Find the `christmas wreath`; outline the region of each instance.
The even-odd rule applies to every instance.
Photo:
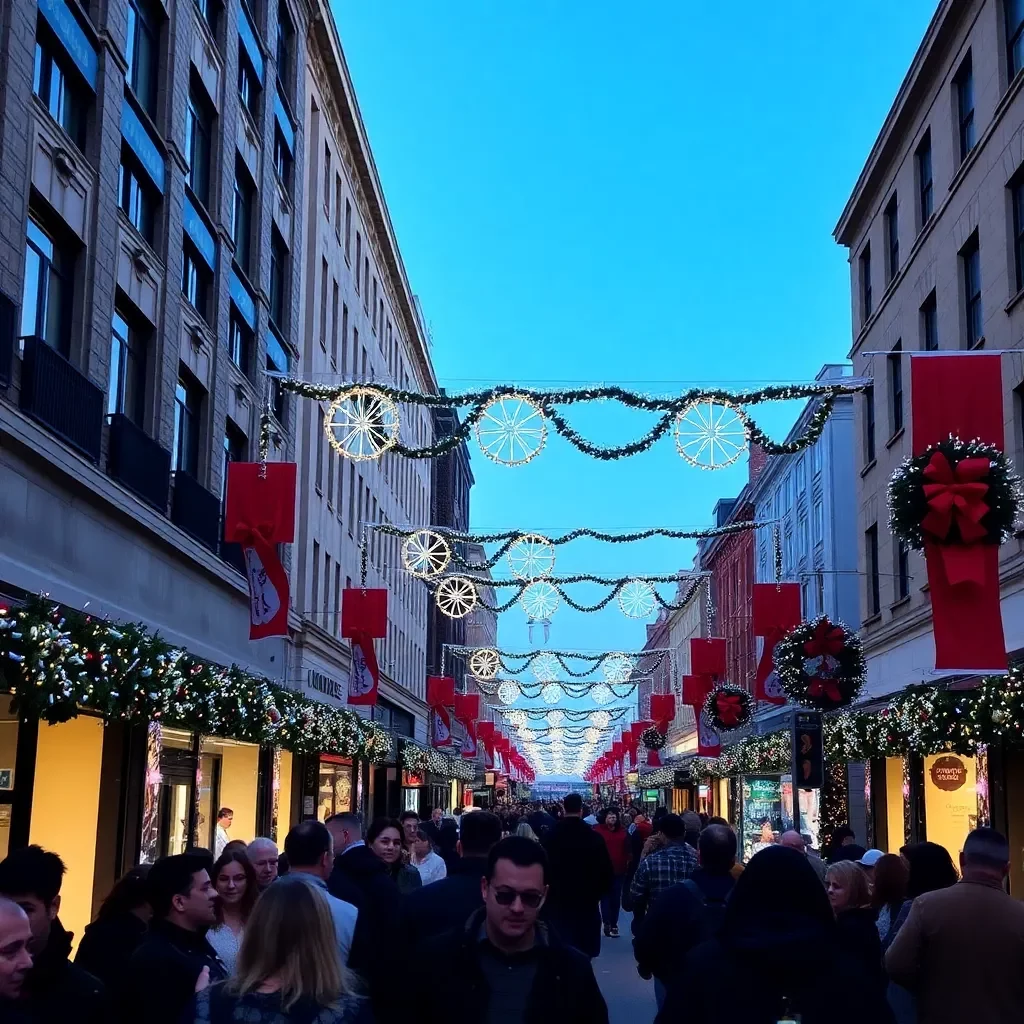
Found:
[[[999,544],[1012,532],[1020,507],[1021,497],[1020,482],[1002,450],[976,440],[966,442],[953,435],[900,464],[891,479],[888,490],[891,531],[914,549],[922,549],[927,541],[956,545],[983,543]]]
[[[650,726],[642,732],[640,739],[645,748],[649,750],[659,750],[664,747],[666,740],[666,735],[654,726]]]
[[[749,692],[743,688],[732,684],[724,684],[715,688],[707,697],[703,706],[703,716],[718,731],[731,731],[744,725],[751,719],[753,711],[753,701]]]
[[[844,626],[832,623],[826,615],[811,622],[804,622],[785,636],[775,647],[774,661],[783,689],[790,698],[800,704],[825,710],[832,710],[849,704],[857,697],[863,682],[865,662],[860,638]]]

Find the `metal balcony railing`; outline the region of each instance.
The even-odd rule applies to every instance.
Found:
[[[211,550],[217,552],[220,528],[220,502],[216,496],[204,488],[201,484],[185,471],[177,470],[174,474],[174,487],[171,508],[171,520]]]
[[[110,476],[123,484],[163,515],[167,512],[170,472],[171,454],[133,422],[126,415],[119,413],[111,416],[107,460],[107,471]]]

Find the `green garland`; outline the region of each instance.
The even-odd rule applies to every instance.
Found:
[[[437,749],[422,747],[407,740],[401,743],[401,763],[404,770],[423,776],[434,774],[444,778],[471,781],[475,778],[477,771],[476,761],[451,756]]]
[[[666,734],[662,732],[653,725],[643,730],[641,734],[640,740],[646,749],[651,750],[660,750],[665,746],[666,740]]]
[[[64,608],[44,598],[36,596],[15,609],[0,608],[0,688],[14,695],[12,710],[20,716],[56,724],[75,718],[82,709],[92,709],[109,722],[144,722],[159,720],[206,734],[259,744],[275,745],[299,754],[331,753],[378,762],[388,759],[392,748],[390,733],[351,712],[322,704],[239,668],[214,666],[168,644],[143,625],[114,623]]]
[[[517,687],[521,695],[529,699],[534,699],[540,696],[545,686],[558,685],[568,697],[575,699],[587,696],[594,687],[603,685],[607,687],[616,699],[628,698],[636,689],[639,679],[626,683],[609,683],[598,680],[575,684],[560,680],[531,683],[510,679],[497,679],[487,682],[475,681],[482,694],[491,697],[496,696],[500,685],[504,682],[512,683]]]
[[[754,708],[754,701],[749,692],[742,687],[726,683],[718,686],[710,693],[705,700],[702,711],[706,721],[710,722],[717,732],[730,732],[742,727],[748,723],[752,717]],[[739,715],[736,721],[726,722],[720,717],[719,697],[726,697],[735,698],[739,703]]]
[[[466,657],[482,649],[492,650],[497,655],[501,669],[510,675],[517,676],[532,668],[537,659],[548,656],[554,657],[567,675],[580,679],[586,678],[609,659],[626,657],[634,660],[634,674],[646,676],[656,671],[670,652],[669,648],[651,649],[630,654],[619,651],[610,651],[589,655],[570,651],[550,650],[539,650],[525,654],[494,648],[468,647],[453,645],[447,648],[449,653]],[[582,671],[574,670],[567,665],[569,660],[582,661],[589,666]],[[516,666],[515,661],[522,661],[522,665]]]

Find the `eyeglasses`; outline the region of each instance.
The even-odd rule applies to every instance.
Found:
[[[539,907],[544,897],[543,893],[533,890],[521,891],[505,888],[499,888],[494,891],[495,900],[498,904],[504,906],[510,906],[515,902],[516,898],[520,898],[524,907],[530,909],[535,909]]]

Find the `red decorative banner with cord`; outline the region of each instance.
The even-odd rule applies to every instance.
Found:
[[[454,694],[454,712],[456,720],[462,724],[465,731],[465,735],[460,750],[461,757],[467,759],[475,759],[477,755],[477,721],[480,709],[480,694],[458,694]]]
[[[427,676],[427,703],[431,712],[431,745],[436,748],[452,746],[451,727],[451,718],[447,709],[455,705],[455,682],[453,678],[441,676]]]
[[[777,644],[802,621],[801,592],[799,583],[754,583],[752,589],[752,618],[754,636],[764,637],[762,652],[755,675],[755,700],[779,705],[785,704],[787,699],[778,676],[774,669],[774,651]]]
[[[289,543],[294,540],[295,518],[296,463],[251,463],[231,462],[228,467],[225,509],[225,541],[240,544],[245,562],[250,599],[250,640],[288,635],[289,583],[276,549],[277,543]]]
[[[941,453],[935,453],[924,471],[928,513],[921,523],[933,616],[936,670],[1006,671],[1008,664],[1001,616],[998,543],[985,543],[979,521],[987,514],[987,460],[963,459],[954,469]],[[964,353],[939,356],[911,357],[913,456],[922,456],[929,447],[953,437],[965,442],[976,441],[1005,449],[1001,356]]]
[[[487,721],[482,721],[477,724],[477,732],[478,742],[483,745],[484,751],[484,765],[485,769],[494,769],[494,742],[495,726],[493,722]]]
[[[342,593],[341,636],[351,641],[351,665],[349,677],[348,700],[349,705],[370,706],[377,704],[379,681],[379,668],[375,652],[374,639],[386,637],[387,630],[387,591],[383,589],[346,588]]]
[[[650,713],[654,728],[665,738],[675,714],[675,699],[673,694],[652,694],[650,698]],[[661,766],[660,750],[648,748],[647,763],[649,767],[656,767]]]

